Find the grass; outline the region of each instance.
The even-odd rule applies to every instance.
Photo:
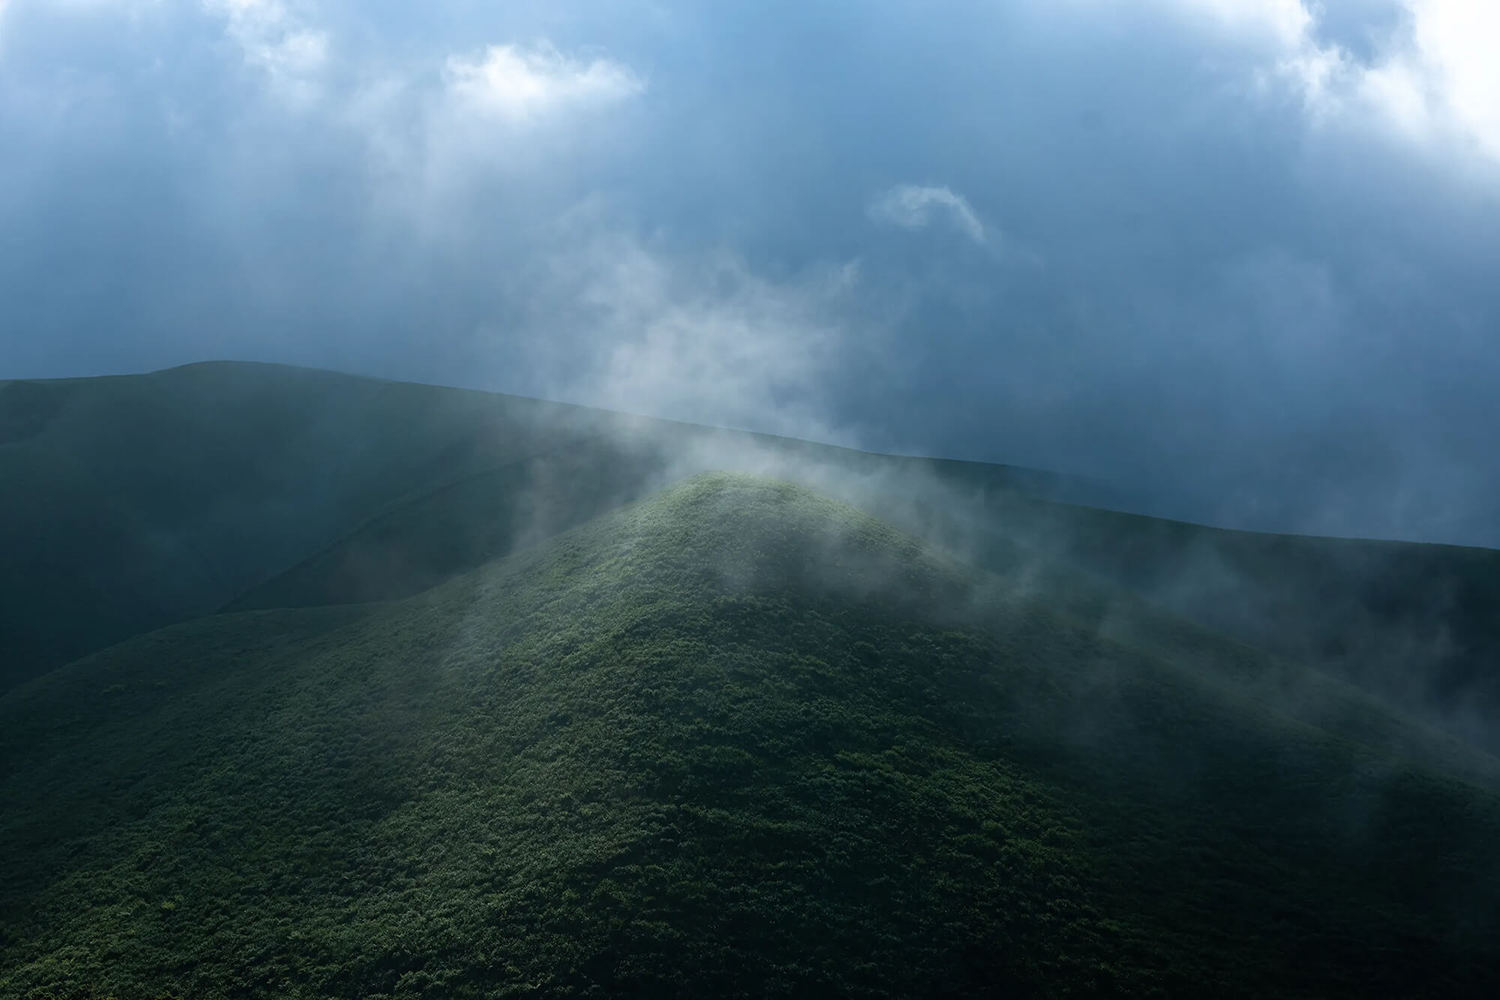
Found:
[[[809,443],[656,421],[631,421],[600,411],[510,397],[266,365],[214,363],[136,376],[0,384],[0,638],[0,691],[134,635],[218,610],[313,605],[402,598],[571,527],[701,467],[764,466],[839,495],[994,572],[1028,575],[1070,604],[1067,613],[1106,625],[1115,603],[1146,601],[1244,643],[1334,673],[1390,703],[1424,711],[1463,737],[1500,752],[1500,737],[1487,721],[1500,713],[1500,553],[1474,549],[1232,532],[1055,502],[1047,497],[1088,495],[1090,484],[1004,466],[871,455]]]
[[[261,365],[202,365],[141,376],[7,384],[0,405],[0,435],[0,508],[0,584],[0,691],[129,636],[212,611],[345,534],[392,503],[478,469],[496,467],[579,438],[567,408],[465,392]]]
[[[22,997],[961,996],[1493,996],[1500,987],[1500,808],[1493,762],[1385,711],[1358,691],[1328,678],[1287,686],[1301,669],[1141,606],[1111,639],[1014,578],[979,571],[856,509],[790,484],[751,476],[704,475],[397,602],[243,612],[200,619],[138,637],[25,684],[0,701],[0,994]]]

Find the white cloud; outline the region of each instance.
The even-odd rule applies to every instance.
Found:
[[[436,238],[472,226],[471,200],[504,189],[511,206],[529,206],[520,213],[528,214],[569,170],[584,170],[606,158],[621,130],[629,127],[619,116],[605,117],[600,113],[629,101],[645,91],[646,83],[629,66],[600,56],[584,60],[545,44],[531,48],[508,44],[490,46],[473,56],[449,55],[442,64],[438,88],[432,90],[427,73],[371,76],[347,94],[340,120],[366,141],[372,175],[379,184],[381,208],[417,221],[425,237]]]
[[[645,82],[629,67],[609,59],[595,58],[586,62],[567,56],[548,44],[529,49],[511,45],[489,46],[480,58],[449,57],[444,75],[450,93],[470,107],[514,122],[526,122],[564,108],[602,108],[636,96],[645,90]]]
[[[597,322],[595,337],[604,337],[599,362],[585,379],[582,396],[628,412],[648,412],[804,436],[829,436],[817,390],[837,358],[842,337],[836,305],[857,279],[853,265],[797,283],[775,283],[757,275],[733,254],[719,252],[700,262],[677,261],[619,236],[598,245],[580,298]]]
[[[928,226],[935,215],[942,215],[957,229],[978,244],[986,241],[985,227],[964,198],[943,186],[898,185],[889,189],[876,198],[869,207],[868,214],[875,221],[908,229],[919,229]]]
[[[1500,4],[1492,0],[1402,0],[1410,31],[1396,33],[1370,61],[1361,61],[1337,45],[1318,40],[1319,6],[1298,0],[1166,0],[1191,14],[1211,19],[1218,28],[1240,36],[1271,40],[1275,45],[1274,76],[1289,82],[1301,95],[1310,113],[1319,122],[1367,120],[1410,141],[1428,145],[1453,139],[1473,147],[1490,160],[1500,164],[1500,77],[1493,54],[1500,41]]]
[[[1211,20],[1219,28],[1242,33],[1259,34],[1285,46],[1297,46],[1303,42],[1314,22],[1311,14],[1300,0],[1170,0],[1176,5],[1195,15]]]
[[[481,357],[498,372],[520,368],[538,373],[544,395],[628,412],[826,440],[844,437],[832,423],[824,389],[856,347],[848,332],[860,279],[857,261],[813,267],[796,277],[767,277],[731,250],[670,249],[611,223],[598,202],[585,202],[549,228],[549,250],[533,253],[519,273],[505,277],[510,302],[521,306],[523,315],[481,335]],[[879,337],[878,332],[861,323],[861,345]]]
[[[225,18],[225,34],[240,47],[246,64],[265,71],[274,87],[293,100],[306,101],[316,94],[314,79],[326,64],[329,42],[327,34],[310,27],[280,0],[203,0],[203,8]]]
[[[1363,91],[1409,134],[1421,135],[1452,127],[1473,140],[1489,157],[1500,162],[1500,75],[1494,54],[1500,43],[1500,5],[1490,0],[1407,0],[1414,27],[1410,47],[1380,66],[1368,70],[1361,81]]]

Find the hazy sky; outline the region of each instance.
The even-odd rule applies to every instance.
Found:
[[[213,358],[263,359],[536,395],[891,450],[1027,464],[1111,478],[1161,512],[1233,525],[1500,544],[1500,12],[1493,0],[889,0],[753,3],[298,0],[0,0],[0,379],[136,371]]]

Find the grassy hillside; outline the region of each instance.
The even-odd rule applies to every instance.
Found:
[[[1500,806],[1493,764],[1376,708],[1357,691],[1322,681],[1325,725],[1312,725],[1263,692],[1290,666],[1163,617],[1124,626],[1140,643],[1123,645],[1031,598],[1024,579],[980,573],[856,510],[789,484],[750,476],[703,475],[398,603],[222,614],[141,636],[0,696],[1,795],[0,870],[0,994],[44,997],[358,997],[836,995],[1491,996],[1500,988]]]
[[[591,438],[442,483],[388,506],[341,538],[231,601],[224,610],[332,605],[395,599],[419,593],[453,576],[510,553],[517,547],[545,539],[617,506],[644,490],[664,469],[660,453],[630,450],[615,438]]]
[[[1421,706],[1462,734],[1500,750],[1500,552],[1456,546],[1279,535],[1217,529],[1168,520],[1046,502],[1013,493],[996,493],[985,502],[995,525],[1025,525],[1024,532],[998,531],[975,544],[973,559],[1001,564],[1014,559],[1013,542],[1019,534],[1035,563],[1078,569],[1224,634],[1340,675],[1403,706]]]
[[[0,634],[0,689],[132,634],[209,611],[343,535],[393,501],[475,469],[495,467],[540,452],[564,448],[586,434],[569,409],[528,401],[270,366],[205,365],[142,376],[45,382],[13,382],[0,389]]]
[[[1385,700],[1426,714],[1478,745],[1500,752],[1500,553],[1455,547],[1277,536],[1221,530],[1057,502],[1049,497],[1087,495],[1090,485],[1010,467],[873,455],[798,441],[647,420],[524,399],[263,365],[208,364],[131,377],[0,384],[0,683],[1,690],[126,637],[217,610],[346,603],[404,597],[545,538],[701,468],[759,468],[846,499],[983,567],[1032,579],[1040,589],[1072,601],[1071,612],[1107,628],[1117,603],[1145,600],[1227,636],[1349,679]]]
[[[880,458],[807,443],[652,421],[529,399],[260,364],[210,363],[136,376],[0,383],[0,681],[0,690],[131,635],[212,611],[300,564],[321,581],[261,592],[294,603],[412,592],[660,487],[669,468],[770,449],[807,464],[868,465]],[[979,481],[1044,491],[1062,481],[1022,470],[984,465]],[[399,521],[424,504],[431,536],[408,551]],[[353,570],[331,564],[326,550],[342,540]]]

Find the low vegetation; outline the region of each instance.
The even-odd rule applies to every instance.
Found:
[[[1105,632],[1041,598],[1028,581],[976,570],[853,508],[778,480],[704,474],[401,601],[220,614],[143,635],[47,674],[0,699],[0,995],[40,998],[914,995],[1097,996],[1492,996],[1500,993],[1500,807],[1494,762],[1386,711],[1336,680],[1285,684],[1299,668],[1160,614]]]
[[[647,420],[528,399],[267,365],[210,362],[133,377],[0,382],[0,692],[91,652],[162,626],[218,611],[394,599],[410,595],[650,493],[686,474],[713,468],[766,469],[847,500],[926,540],[948,545],[974,564],[1008,575],[1059,574],[1054,593],[1104,588],[1101,608],[1126,592],[1240,641],[1336,674],[1403,708],[1421,707],[1456,733],[1500,753],[1500,730],[1482,723],[1500,715],[1500,553],[1485,550],[1232,532],[1075,505],[1111,501],[1097,484],[998,465],[872,455],[800,441]]]

